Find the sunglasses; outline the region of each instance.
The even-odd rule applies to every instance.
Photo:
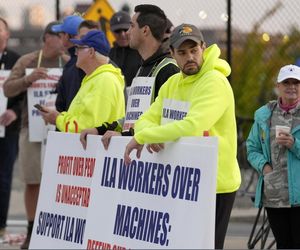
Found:
[[[127,29],[117,29],[119,30],[115,30],[114,33],[121,34],[119,33],[125,32],[125,33],[129,30]]]
[[[75,51],[77,51],[81,49],[90,48],[89,46],[76,46],[75,49]]]

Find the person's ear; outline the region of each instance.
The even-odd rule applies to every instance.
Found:
[[[5,38],[8,40],[9,39],[11,34],[9,30],[8,31],[7,29]]]
[[[175,52],[173,47],[170,47],[170,50],[169,50],[172,57],[175,59],[174,54]]]
[[[89,54],[90,56],[94,56],[96,52],[94,48],[92,47],[90,47],[89,50]]]
[[[150,27],[147,25],[146,25],[142,28],[143,30],[143,35],[144,33],[147,37],[150,31],[151,34],[151,32]]]
[[[50,34],[46,33],[41,37],[42,42],[44,42],[48,39],[49,35]]]

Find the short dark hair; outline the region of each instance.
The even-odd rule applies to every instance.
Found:
[[[153,36],[156,40],[161,41],[163,40],[167,24],[167,18],[163,10],[158,7],[158,6],[147,4],[140,4],[142,5],[137,5],[134,10],[136,13],[140,13],[137,19],[137,22],[140,28],[144,27],[145,25],[149,26],[150,29]]]
[[[8,32],[9,28],[9,27],[7,22],[4,18],[0,17],[0,21],[2,21],[3,22],[5,27]]]
[[[78,30],[84,27],[88,28],[89,29],[95,29],[100,30],[100,24],[98,22],[91,20],[85,20],[81,22],[78,28]]]
[[[45,42],[46,34],[49,34],[59,36],[58,33],[52,31],[52,27],[55,25],[61,24],[62,23],[58,21],[55,21],[48,23],[43,32],[42,37],[43,42]]]

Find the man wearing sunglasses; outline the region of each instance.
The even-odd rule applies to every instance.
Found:
[[[71,15],[64,18],[63,23],[52,26],[52,31],[59,34],[65,49],[67,49],[70,56],[70,60],[66,63],[63,69],[63,73],[56,88],[57,96],[55,105],[57,110],[61,112],[67,110],[80,87],[82,80],[85,75],[84,71],[76,67],[76,63],[77,57],[75,54],[75,48],[73,43],[71,43],[70,39],[77,38],[78,32],[78,27],[84,20],[81,16],[75,15]]]
[[[129,37],[128,33],[126,33],[130,26],[131,17],[128,13],[123,11],[119,11],[114,14],[110,20],[110,28],[115,38],[115,41],[111,49],[109,54],[109,58],[113,61],[120,67],[125,78],[125,82],[127,87],[131,85],[132,81],[136,74],[141,64],[142,59],[137,50],[129,47]]]

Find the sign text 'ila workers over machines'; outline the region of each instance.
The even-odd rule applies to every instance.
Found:
[[[214,226],[215,206],[217,151],[217,138],[205,138],[206,141],[210,140],[209,145],[203,142],[201,138],[184,142],[166,144],[165,149],[158,154],[150,154],[144,149],[140,159],[134,159],[134,153],[132,162],[129,167],[124,165],[123,157],[124,149],[130,138],[118,137],[111,140],[109,150],[104,152],[103,157],[99,159],[99,163],[96,167],[91,187],[93,192],[87,217],[87,225],[84,238],[87,249],[97,249],[103,247],[113,249],[125,248],[124,249],[167,248],[171,249],[178,248],[214,248]]]
[[[120,249],[151,248],[214,248],[214,238],[215,194],[217,155],[217,138],[197,138],[190,140],[167,144],[164,150],[157,154],[150,154],[144,149],[140,159],[133,158],[130,166],[124,166],[123,154],[130,137],[113,137],[108,151],[104,150],[99,136],[89,136],[87,150],[83,150],[79,140],[79,135],[50,132],[49,143],[47,147],[42,185],[46,187],[40,196],[35,223],[32,247],[44,248],[46,242],[47,247],[56,248]],[[63,142],[64,147],[58,147]]]

